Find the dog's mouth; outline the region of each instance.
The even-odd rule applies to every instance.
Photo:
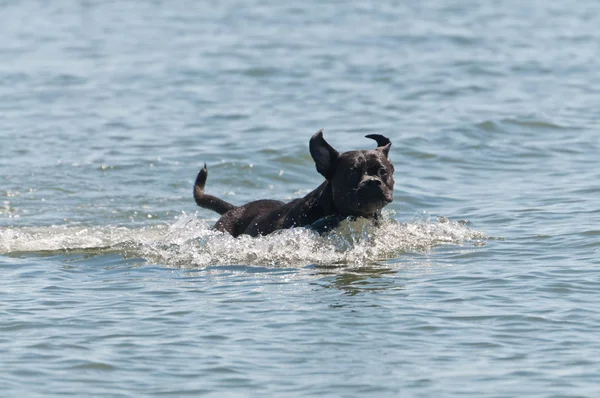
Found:
[[[349,193],[346,198],[346,202],[351,214],[357,216],[368,217],[380,212],[382,208],[393,201],[393,195],[391,191],[378,186],[367,185],[367,186],[360,187],[355,191]]]

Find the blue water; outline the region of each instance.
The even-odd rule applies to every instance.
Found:
[[[524,397],[597,397],[600,393],[600,259],[600,111],[599,50],[600,3],[493,1],[273,2],[266,0],[207,2],[106,2],[84,1],[45,2],[0,1],[0,391],[2,396],[139,396]],[[373,148],[365,134],[378,133],[390,137],[396,172],[395,200],[386,209],[381,227],[350,221],[325,237],[300,228],[258,238],[225,236],[210,229],[218,215],[196,207],[191,192],[196,173],[206,161],[210,171],[206,191],[237,204],[260,198],[290,200],[308,193],[322,182],[307,149],[310,136],[322,127],[329,142],[340,151]]]

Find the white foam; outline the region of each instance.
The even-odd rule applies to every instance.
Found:
[[[398,257],[407,252],[423,252],[442,244],[480,244],[487,239],[486,235],[457,222],[442,218],[433,222],[427,219],[403,224],[388,217],[377,227],[366,221],[345,222],[337,229],[324,237],[304,228],[279,231],[268,236],[255,238],[243,236],[237,238],[212,230],[209,223],[192,215],[182,215],[171,224],[138,228],[114,227],[93,227],[61,226],[0,229],[0,254],[24,252],[95,250],[99,252],[110,251],[122,252],[124,256],[142,257],[149,262],[182,267],[203,267],[211,265],[250,265],[295,266],[311,264],[365,264]]]
[[[107,227],[51,226],[45,227],[0,228],[0,254],[20,252],[37,252],[79,250],[109,250],[124,244],[130,244],[137,241],[150,241],[161,238],[167,228],[163,226],[137,229],[122,227]]]

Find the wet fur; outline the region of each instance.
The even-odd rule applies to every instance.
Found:
[[[366,136],[377,141],[378,145],[376,150],[353,151],[340,154],[324,140],[322,129],[311,138],[309,148],[318,170],[326,179],[320,186],[305,196],[287,203],[276,200],[258,200],[239,206],[235,206],[221,199],[204,193],[208,173],[206,165],[199,172],[194,185],[194,198],[198,206],[212,210],[222,215],[215,225],[215,229],[229,233],[235,237],[245,233],[251,236],[265,235],[280,229],[309,226],[317,223],[319,230],[334,228],[340,220],[351,216],[377,219],[383,206],[391,202],[394,182],[393,177],[394,168],[388,157],[391,144],[387,138],[380,135]]]

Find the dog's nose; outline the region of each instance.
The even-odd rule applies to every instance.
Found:
[[[369,178],[366,182],[365,180],[365,185],[370,186],[380,186],[382,185],[382,181],[380,179],[376,178]]]

